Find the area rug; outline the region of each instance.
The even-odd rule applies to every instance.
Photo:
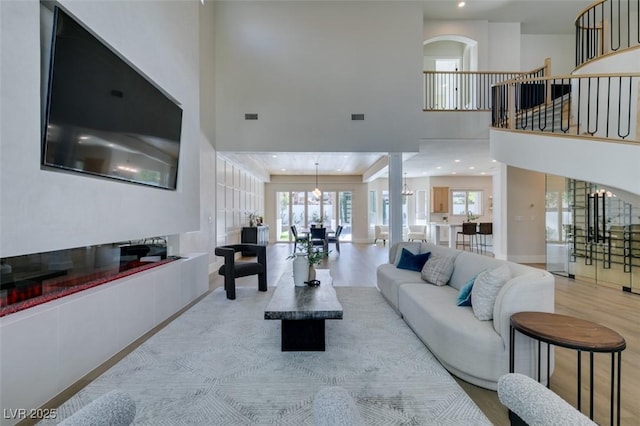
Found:
[[[68,416],[97,397],[115,388],[128,392],[137,403],[135,425],[313,425],[313,396],[325,386],[341,386],[351,394],[368,425],[486,425],[491,424],[481,411],[374,288],[337,287],[336,291],[344,311],[344,320],[329,320],[326,324],[326,352],[280,352],[280,321],[264,320],[264,309],[274,289],[264,293],[248,287],[238,287],[236,300],[227,300],[223,289],[217,289],[148,340],[61,406],[56,421]]]

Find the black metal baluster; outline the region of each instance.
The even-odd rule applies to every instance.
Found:
[[[626,103],[627,107],[627,130],[625,134],[621,134],[622,109],[622,78],[624,77],[619,77],[619,91],[618,102],[619,106],[618,117],[618,136],[623,139],[629,136],[630,132],[631,122],[631,112],[632,90],[632,77],[626,77],[629,82],[629,93],[628,98]]]

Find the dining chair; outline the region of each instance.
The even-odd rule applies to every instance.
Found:
[[[294,251],[295,253],[297,247],[297,243],[304,243],[308,240],[307,236],[299,236],[298,233],[296,225],[293,225],[289,227],[294,238]]]
[[[340,225],[339,225],[336,230],[335,234],[333,235],[329,235],[327,241],[328,239],[328,243],[334,243],[336,247],[337,252],[340,253],[340,241],[339,239],[344,226]]]
[[[328,252],[328,241],[327,237],[326,228],[322,227],[323,228],[310,228],[310,239],[313,246],[323,246],[323,251]]]

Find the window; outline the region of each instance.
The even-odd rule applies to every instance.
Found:
[[[483,195],[483,191],[477,190],[452,190],[452,204],[453,208],[452,213],[454,215],[462,215],[466,216],[468,215],[479,216],[483,214],[483,208],[482,203]]]
[[[291,192],[276,192],[276,198],[278,203],[277,236],[277,241],[293,241],[293,236],[290,230],[290,225],[295,225],[299,229],[308,227],[312,224],[321,224],[334,231],[339,224],[344,226],[341,236],[341,240],[351,240],[352,192],[348,191],[334,192],[329,191],[323,192],[321,197],[315,197],[312,192],[302,191],[293,191]]]

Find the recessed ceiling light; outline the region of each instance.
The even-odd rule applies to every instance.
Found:
[[[441,166],[437,166],[436,169],[440,170],[442,167]]]
[[[467,4],[464,1],[460,1],[458,4],[458,8],[462,8]]]
[[[272,157],[273,158],[277,158],[277,155],[273,154]]]
[[[470,166],[469,169],[469,170],[473,170],[476,168],[474,166]]]
[[[341,172],[343,170],[341,169],[337,169],[337,172]]]
[[[283,172],[287,170],[286,168],[282,168],[281,171],[283,171]]]
[[[450,173],[453,175],[458,174],[455,172]]]
[[[486,173],[485,172],[481,172],[481,175],[486,175]]]
[[[79,139],[82,140],[87,140],[90,138],[87,136],[80,136]]]
[[[497,162],[497,160],[493,159],[492,161],[493,163]]]
[[[455,158],[454,162],[458,163],[462,161],[460,159],[456,159]]]

